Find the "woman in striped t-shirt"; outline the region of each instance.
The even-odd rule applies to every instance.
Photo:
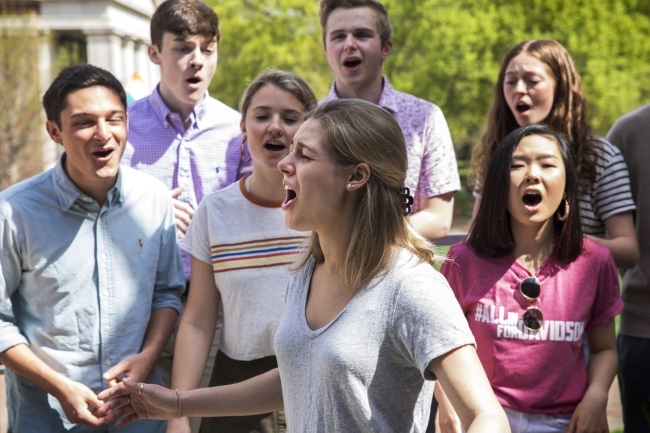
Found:
[[[547,123],[554,131],[565,134],[571,142],[576,155],[577,171],[580,181],[580,208],[584,233],[592,240],[608,248],[619,268],[631,268],[638,262],[639,252],[634,230],[633,213],[635,208],[630,189],[627,167],[618,149],[603,138],[594,136],[586,120],[586,103],[581,87],[581,79],[568,52],[561,44],[552,40],[532,40],[519,43],[510,50],[504,59],[495,87],[492,105],[488,115],[488,127],[474,149],[472,157],[472,171],[476,178],[475,197],[475,215],[480,203],[483,186],[483,175],[487,170],[497,145],[512,131],[519,127],[537,123]]]
[[[197,388],[204,369],[215,330],[219,306],[223,307],[223,333],[209,386],[225,385],[240,382],[278,367],[274,347],[274,339],[284,306],[286,286],[289,278],[288,265],[294,261],[307,235],[287,228],[284,223],[284,213],[280,206],[286,195],[277,165],[289,152],[290,143],[301,122],[302,112],[316,105],[315,95],[307,83],[295,74],[269,69],[256,78],[244,92],[241,105],[242,118],[241,127],[244,140],[241,147],[242,159],[252,158],[253,174],[206,197],[199,206],[190,225],[182,247],[192,255],[190,291],[186,310],[181,320],[176,340],[172,379],[172,388],[188,390]],[[200,432],[281,432],[285,430],[284,414],[280,411],[268,414],[239,417],[203,418]],[[187,418],[169,420],[167,432],[190,432]]]

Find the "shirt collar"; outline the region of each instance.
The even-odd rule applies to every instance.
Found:
[[[151,95],[150,102],[154,111],[162,123],[167,126],[170,123],[169,116],[172,112],[171,111],[164,102],[159,91],[159,86],[157,86]],[[209,98],[209,92],[206,90],[204,97],[194,108],[190,116],[193,125],[200,129],[205,118],[207,102]]]
[[[389,81],[386,77],[383,77],[383,88],[380,97],[378,105],[383,108],[394,114],[398,112],[399,106],[397,99],[398,92],[392,87]],[[328,102],[335,99],[340,99],[336,91],[335,82],[333,82],[331,86],[330,91],[328,95],[322,102]]]
[[[79,190],[77,186],[70,180],[63,167],[66,156],[64,152],[57,162],[53,170],[52,175],[55,193],[58,199],[62,210],[67,211],[71,208],[76,201],[80,201],[86,205],[94,202],[93,198],[87,196]],[[108,191],[106,203],[109,206],[124,202],[122,174],[122,170],[118,170],[115,186]]]

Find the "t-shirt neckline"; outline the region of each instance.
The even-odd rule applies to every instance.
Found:
[[[250,176],[245,176],[240,179],[239,183],[239,187],[242,194],[248,201],[258,206],[269,208],[280,208],[283,202],[281,201],[274,201],[261,199],[254,196],[249,192],[247,190],[245,185],[246,179]]]

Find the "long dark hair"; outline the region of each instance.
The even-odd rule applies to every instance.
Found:
[[[577,177],[571,145],[565,135],[556,133],[548,126],[539,124],[521,127],[508,134],[497,147],[493,156],[485,177],[484,192],[477,215],[471,227],[468,242],[477,253],[498,258],[513,252],[514,242],[507,205],[509,192],[510,172],[513,152],[524,137],[534,135],[540,135],[556,142],[564,163],[566,175],[565,196],[570,208],[568,218],[563,222],[557,218],[564,213],[564,201],[562,201],[553,218],[553,224],[556,241],[551,255],[564,264],[574,261],[581,253],[583,246],[583,233],[581,223]]]

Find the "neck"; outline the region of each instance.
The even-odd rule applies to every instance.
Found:
[[[343,81],[335,81],[335,89],[338,96],[343,99],[356,98],[377,104],[378,104],[380,99],[383,88],[383,78],[380,72],[379,74],[368,83],[364,83],[363,85],[356,85],[347,84]]]
[[[159,86],[159,92],[163,101],[170,111],[179,114],[183,122],[185,129],[189,126],[190,116],[196,104],[185,104],[179,101],[177,101],[172,92],[161,82]]]
[[[551,254],[554,242],[554,231],[551,218],[539,226],[534,226],[522,225],[513,220],[511,227],[515,246],[513,250],[514,257],[524,266],[534,273],[538,270]]]
[[[344,255],[346,247],[349,242],[350,228],[350,223],[334,224],[330,227],[317,231],[319,238],[319,243],[324,256],[324,262],[320,265],[324,267],[327,275],[334,277],[338,280],[339,272],[339,260]]]
[[[66,174],[72,183],[85,195],[93,199],[102,207],[107,197],[108,192],[112,189],[115,184],[117,179],[117,174],[114,178],[98,179],[100,180],[93,179],[91,180],[82,178],[81,175],[77,175],[69,171],[67,165],[67,161],[65,161],[63,167]]]
[[[266,167],[260,167],[253,163],[253,172],[250,177],[250,194],[257,198],[265,201],[280,202],[284,200],[286,196],[286,192],[282,183],[283,175],[278,169],[271,170]]]

